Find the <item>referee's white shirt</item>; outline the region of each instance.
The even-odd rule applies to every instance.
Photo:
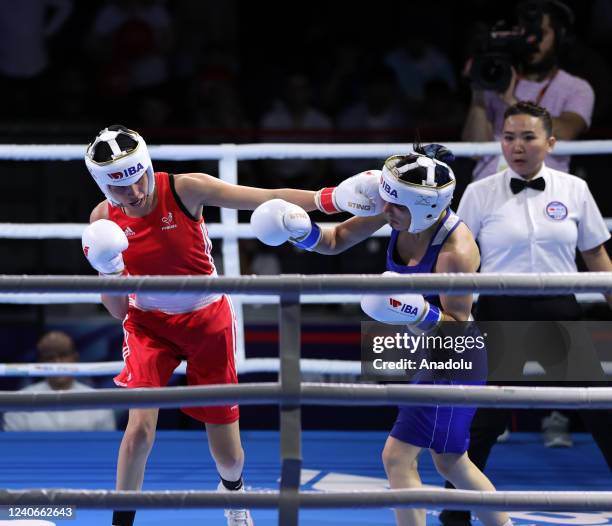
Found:
[[[510,178],[521,178],[509,168],[492,176],[468,185],[460,203],[457,213],[470,229],[480,245],[482,273],[503,272],[527,273],[542,272],[573,272],[577,270],[575,259],[576,248],[583,251],[597,247],[610,238],[610,233],[585,181],[569,174],[548,168],[544,164],[536,177],[543,177],[547,185],[543,191],[527,188],[514,195],[510,188]]]

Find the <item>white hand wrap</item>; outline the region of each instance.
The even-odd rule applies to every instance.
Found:
[[[336,187],[327,187],[318,191],[315,196],[315,203],[318,209],[327,214],[337,213],[342,211],[349,212],[356,216],[373,216],[381,213],[384,203],[379,193],[379,182],[382,172],[378,170],[369,170],[353,176],[345,180]]]
[[[389,324],[402,323],[414,325],[420,330],[427,331],[434,329],[442,320],[442,313],[440,309],[426,301],[422,295],[418,294],[407,294],[369,295],[362,296],[361,307],[364,312],[373,319],[380,322]],[[388,275],[393,273],[384,273]]]
[[[122,252],[128,248],[128,239],[124,232],[115,222],[105,219],[101,219],[90,224],[86,227],[82,235],[82,247],[85,255],[92,267],[102,274],[117,274],[123,272],[125,267],[122,255]]]
[[[251,217],[251,226],[257,238],[265,244],[272,246],[277,246],[287,241],[295,241],[304,239],[312,232],[312,225],[309,216],[302,208],[281,199],[273,199],[262,204],[255,209]]]

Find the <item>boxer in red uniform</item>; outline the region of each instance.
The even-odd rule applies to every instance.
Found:
[[[362,215],[379,213],[375,206],[378,189],[378,179],[365,172],[351,177],[337,187],[332,199],[322,193],[289,189],[269,190],[233,185],[202,173],[169,174],[164,172],[154,172],[145,141],[138,133],[117,124],[102,130],[88,147],[85,156],[86,166],[107,199],[94,208],[82,239],[84,253],[92,266],[102,275],[217,275],[211,252],[211,244],[202,215],[203,205],[253,210],[260,204],[276,198],[283,199],[283,210],[275,217],[282,222],[283,233],[275,244],[303,236],[310,231],[310,221],[304,210],[319,209],[328,213],[358,209]],[[189,385],[228,384],[237,382],[234,358],[234,316],[229,298],[219,294],[138,294],[128,296],[102,296],[102,301],[112,315],[123,321],[124,332],[123,355],[126,368],[114,379],[117,384],[128,388],[165,386],[174,370],[183,358],[187,361],[187,380]],[[239,407],[193,407],[182,410],[205,424],[210,448],[221,479],[218,491],[238,491],[243,489],[242,474],[244,456],[239,433]],[[131,409],[119,453],[116,488],[120,490],[139,490],[142,486],[146,462],[153,444],[158,416],[158,409]],[[253,524],[249,510],[234,510],[225,511],[228,526],[247,526]],[[113,526],[132,526],[135,511],[114,511]]]

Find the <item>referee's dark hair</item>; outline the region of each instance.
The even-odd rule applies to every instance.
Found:
[[[541,120],[548,137],[552,136],[553,124],[551,115],[545,108],[530,101],[520,101],[507,108],[504,114],[504,121],[511,116],[524,114],[539,118]]]

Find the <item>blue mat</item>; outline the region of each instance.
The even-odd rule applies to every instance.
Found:
[[[0,474],[0,488],[38,488],[42,487],[104,489],[114,489],[116,457],[122,433],[0,433],[2,467]],[[492,453],[487,473],[499,490],[612,490],[612,478],[601,454],[589,435],[576,434],[574,447],[567,449],[545,449],[538,434],[514,433],[507,443],[497,445]],[[304,489],[331,490],[373,489],[387,487],[380,457],[386,434],[381,432],[305,432],[303,436],[303,463],[302,484]],[[189,489],[213,490],[219,481],[208,449],[204,432],[162,432],[158,434],[147,468],[144,490]],[[279,437],[277,432],[243,432],[242,437],[246,454],[245,483],[253,489],[277,489],[279,473]],[[300,513],[300,524],[306,526],[359,525],[394,525],[393,512],[389,509],[374,510],[308,510]],[[138,511],[135,526],[152,526],[177,524],[200,525],[225,525],[222,510]],[[610,513],[511,513],[514,523],[519,526],[590,525],[612,525],[612,505]],[[57,521],[57,525],[110,525],[110,511],[77,510],[76,521]],[[425,452],[420,457],[419,468],[424,484],[440,486],[443,482],[434,469],[429,453]],[[253,513],[257,526],[277,525],[277,511],[256,509]],[[428,512],[427,526],[438,525],[437,510]]]

